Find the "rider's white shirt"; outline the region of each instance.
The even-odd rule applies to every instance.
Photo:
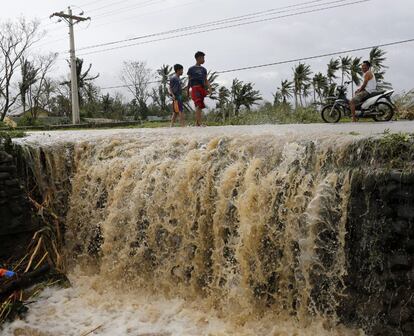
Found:
[[[365,88],[365,89],[368,93],[372,93],[376,91],[377,87],[377,84],[376,79],[374,74],[372,73],[373,74],[373,78],[370,80],[368,82]],[[369,72],[366,72],[364,75],[364,79],[368,74]]]

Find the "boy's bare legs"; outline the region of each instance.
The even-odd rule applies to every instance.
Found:
[[[183,112],[180,112],[179,115],[180,123],[181,127],[185,127],[185,117]]]
[[[176,121],[177,113],[173,112],[172,115],[171,122],[171,126],[169,127],[174,127],[175,121]],[[180,118],[181,120],[181,117]]]
[[[196,106],[195,116],[196,126],[201,126],[201,120],[202,112],[201,108],[197,107]]]

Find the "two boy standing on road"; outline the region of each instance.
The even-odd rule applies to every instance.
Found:
[[[195,65],[189,68],[187,73],[188,78],[187,94],[189,98],[191,89],[191,97],[194,103],[196,109],[195,114],[195,122],[196,126],[201,126],[202,110],[206,107],[204,101],[205,97],[212,93],[211,86],[207,77],[207,70],[202,66],[205,62],[205,54],[199,50],[195,55],[196,63]],[[179,115],[181,126],[184,126],[183,101],[182,94],[182,88],[180,77],[183,73],[183,66],[177,63],[174,67],[175,75],[170,80],[169,92],[173,100],[173,113],[171,121],[171,125],[172,127],[176,119]]]

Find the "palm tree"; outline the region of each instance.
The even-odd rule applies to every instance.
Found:
[[[340,61],[337,59],[331,59],[327,66],[327,76],[329,84],[325,91],[324,92],[324,96],[333,96],[336,88],[336,84],[333,80],[337,78],[336,73],[340,68]]]
[[[385,68],[387,68],[384,64],[384,63],[386,59],[385,54],[386,56],[386,51],[383,50],[378,47],[374,47],[370,52],[369,58],[372,68],[373,72],[378,72]]]
[[[85,72],[83,72],[83,66],[84,60],[79,58],[76,58],[76,67],[78,90],[79,103],[81,107],[83,104],[83,95],[81,94],[85,87],[87,83],[92,81],[98,78],[100,76],[99,72],[96,76],[88,77],[89,73],[92,67],[92,64],[89,64],[89,66]],[[68,81],[61,83],[61,85],[67,85],[71,88],[71,81]]]
[[[274,107],[279,106],[280,103],[283,102],[283,98],[281,93],[279,89],[277,89],[275,93],[273,95],[273,105]]]
[[[305,102],[305,104],[307,104],[306,97],[307,99],[310,95],[310,89],[312,85],[312,83],[307,83],[302,86],[302,94],[304,98]]]
[[[254,105],[258,104],[258,101],[262,100],[262,96],[261,96],[259,91],[253,89],[253,84],[249,82],[250,83],[244,83],[238,79],[234,79],[233,81],[231,90],[232,102],[234,105],[235,111],[235,115],[238,116],[241,106],[245,106],[249,110]]]
[[[330,85],[331,84],[332,84],[334,79],[336,79],[337,78],[336,73],[339,69],[340,67],[340,63],[338,59],[331,59],[329,63],[328,64],[327,73],[327,77]]]
[[[296,109],[298,105],[297,103],[298,99],[299,96],[300,105],[303,106],[302,95],[304,86],[308,84],[310,82],[310,78],[311,72],[310,66],[303,63],[299,63],[294,69],[294,90]]]
[[[160,68],[156,70],[158,76],[159,76],[160,80],[160,84],[158,88],[158,90],[154,89],[152,95],[154,99],[157,103],[162,111],[166,111],[167,109],[168,86],[168,84],[169,80],[173,73],[173,69],[171,66],[163,64]]]
[[[26,112],[26,102],[27,94],[31,89],[32,85],[33,85],[37,82],[37,78],[38,70],[34,68],[33,64],[26,59],[22,57],[21,70],[21,82],[19,83],[19,87],[21,96],[21,100],[23,109],[23,113]]]
[[[226,86],[221,86],[218,91],[218,100],[217,98],[216,108],[220,110],[222,113],[223,118],[223,122],[225,122],[227,115],[227,110],[226,108],[230,101],[230,97],[231,95],[230,90],[225,87]]]
[[[354,96],[354,83],[357,87],[358,86],[361,84],[361,78],[363,74],[360,66],[361,62],[361,57],[356,57],[352,59],[352,60],[350,68],[351,84],[352,96]]]
[[[328,87],[328,80],[326,76],[325,76],[320,72],[316,74],[315,75],[312,80],[312,84],[314,89],[314,102],[316,102],[316,95],[318,96],[321,103],[322,103],[322,96],[324,91],[325,93]]]
[[[385,73],[386,73],[385,69],[387,69],[387,66],[383,65],[386,60],[386,51],[383,50],[378,47],[374,47],[370,52],[370,62],[379,87],[381,89],[386,89],[391,87],[391,84],[384,81]]]
[[[216,81],[218,77],[219,76],[217,72],[209,71],[207,77],[211,87],[211,91],[210,98],[214,100],[217,100],[218,98],[218,93],[217,91],[220,85],[216,82]]]
[[[345,57],[340,57],[340,65],[342,81],[341,80],[341,85],[343,85],[345,80],[345,76],[350,74],[350,69],[352,62],[352,58],[349,56],[343,56]]]
[[[293,94],[293,82],[288,80],[283,80],[281,81],[281,85],[278,89],[282,98],[283,103],[285,104],[287,103],[287,99],[289,99],[293,97],[292,92]]]

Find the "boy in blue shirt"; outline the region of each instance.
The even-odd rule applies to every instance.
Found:
[[[183,66],[177,63],[174,67],[175,74],[170,79],[169,88],[169,93],[173,100],[173,111],[171,121],[171,127],[173,127],[178,114],[181,126],[185,126],[185,121],[184,119],[183,106],[182,85],[180,77],[183,73]]]

